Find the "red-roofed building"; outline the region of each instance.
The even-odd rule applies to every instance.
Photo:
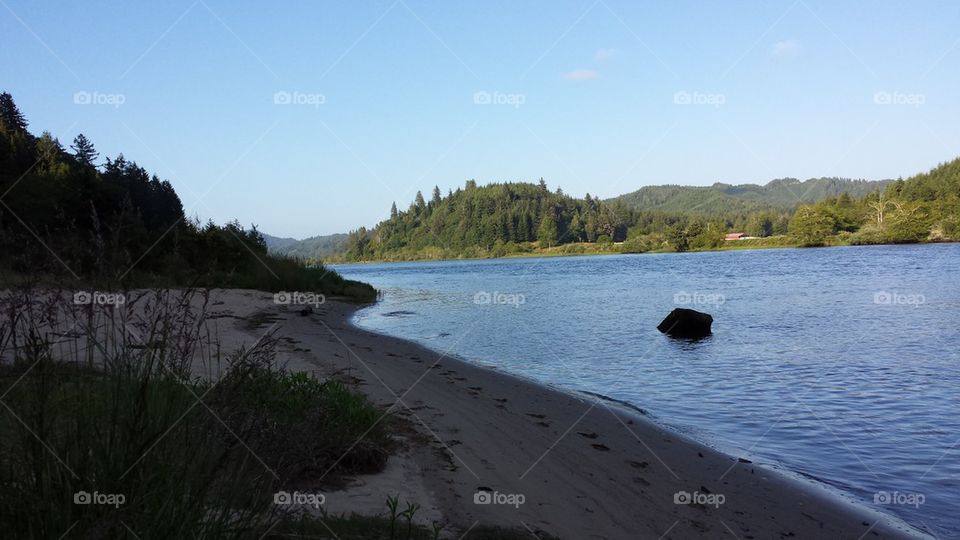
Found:
[[[725,235],[724,240],[727,241],[738,240],[742,240],[747,238],[747,235],[744,233],[730,233]]]

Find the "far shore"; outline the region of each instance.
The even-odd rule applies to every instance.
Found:
[[[423,258],[417,259],[393,259],[350,261],[329,260],[322,263],[332,267],[348,265],[366,265],[396,263],[502,260],[534,258],[596,257],[601,256],[664,254],[708,253],[739,251],[794,249],[803,250],[850,247],[912,246],[923,245],[952,244],[960,243],[960,241],[937,241],[913,243],[850,244],[846,243],[830,243],[820,246],[813,246],[805,247],[794,244],[790,245],[763,245],[749,244],[750,240],[730,241],[720,248],[716,249],[696,249],[679,252],[672,250],[654,250],[641,252],[627,251],[609,251],[599,250],[576,253],[554,252],[549,251],[516,253],[495,257]]]
[[[793,477],[741,457],[724,454],[655,423],[640,410],[596,396],[566,392],[471,363],[403,340],[362,330],[350,322],[360,305],[329,300],[305,315],[295,306],[275,305],[270,294],[251,290],[214,290],[214,307],[225,318],[217,325],[225,346],[249,345],[271,329],[284,345],[277,357],[290,370],[346,379],[409,426],[403,449],[390,458],[385,472],[353,479],[344,490],[327,493],[326,513],[381,514],[385,497],[395,495],[421,505],[423,517],[465,529],[478,524],[547,532],[564,539],[707,538],[928,538],[924,533],[891,516],[854,502],[821,484]]]

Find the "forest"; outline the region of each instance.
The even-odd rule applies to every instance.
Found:
[[[0,93],[0,278],[5,284],[41,281],[94,282],[129,287],[156,286],[203,286],[256,288],[264,290],[306,290],[370,300],[376,295],[371,287],[342,279],[338,274],[320,266],[307,267],[298,259],[268,254],[264,239],[254,226],[246,228],[236,222],[219,225],[189,219],[173,186],[121,155],[102,161],[92,141],[80,133],[67,148],[47,131],[36,137],[28,131],[28,122],[8,92]]]
[[[601,200],[588,194],[581,199],[565,195],[561,188],[551,191],[542,177],[538,183],[496,183],[480,187],[473,180],[443,196],[436,186],[428,202],[419,191],[411,205],[401,212],[394,203],[388,218],[371,229],[361,228],[350,233],[342,261],[405,260],[474,257],[497,257],[517,254],[634,253],[653,251],[692,251],[736,247],[775,247],[952,241],[960,238],[960,160],[955,160],[905,180],[871,182],[830,178],[808,180],[780,179],[763,186],[732,186],[720,183],[710,187],[653,186],[613,199]],[[734,231],[746,234],[748,241],[726,242],[724,236]]]

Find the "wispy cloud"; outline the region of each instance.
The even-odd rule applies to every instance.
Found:
[[[771,51],[771,55],[775,57],[791,57],[799,55],[802,49],[802,45],[800,41],[795,39],[790,39],[788,40],[783,40],[775,42],[772,46]]]
[[[620,52],[616,49],[612,48],[601,48],[596,51],[594,55],[594,60],[600,62],[607,60],[617,55]]]
[[[597,70],[587,69],[578,69],[561,74],[564,79],[569,80],[576,81],[597,79],[598,75]]]

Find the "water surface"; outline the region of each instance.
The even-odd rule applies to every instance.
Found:
[[[957,344],[960,321],[960,245],[939,245],[767,250],[725,252],[349,265],[336,267],[347,277],[368,282],[384,292],[383,301],[358,313],[359,326],[416,341],[470,360],[568,389],[597,392],[645,408],[660,421],[709,444],[819,480],[941,536],[960,538],[960,355]],[[681,305],[714,314],[714,336],[698,342],[677,341],[661,335],[655,327],[670,310]]]

